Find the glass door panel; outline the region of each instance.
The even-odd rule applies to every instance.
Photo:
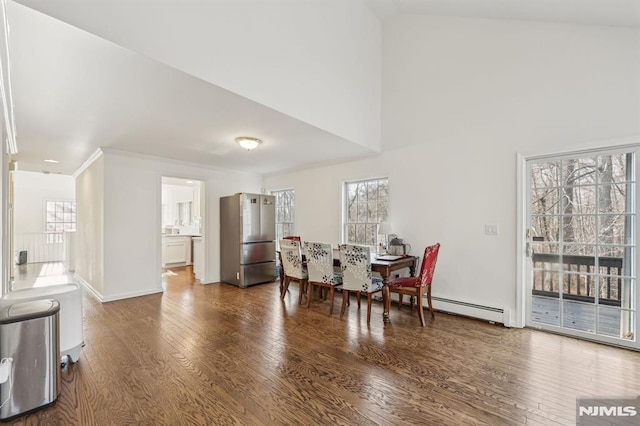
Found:
[[[528,177],[527,230],[528,255],[531,259],[527,298],[527,325],[587,338],[615,342],[616,338],[636,347],[637,310],[635,212],[636,195],[635,152],[624,153],[600,154],[545,160],[528,160],[527,165]]]

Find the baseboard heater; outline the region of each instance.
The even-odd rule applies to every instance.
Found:
[[[508,327],[511,326],[510,312],[503,309],[444,298],[432,296],[433,308],[439,311],[485,320],[492,322],[501,323]],[[428,309],[428,304],[426,296],[423,297],[423,309]],[[392,302],[397,302],[397,295],[391,294]],[[408,305],[409,303],[407,298],[404,298],[403,304]],[[382,302],[382,297],[378,296],[375,300]]]
[[[510,324],[509,312],[501,308],[486,306],[460,301],[433,296],[432,299],[434,309],[441,311],[457,314],[504,324],[505,326],[509,326]],[[427,306],[426,300],[424,300],[424,306]]]

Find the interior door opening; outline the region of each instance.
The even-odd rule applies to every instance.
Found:
[[[204,182],[196,179],[191,179],[171,177],[162,177],[161,218],[161,245],[163,288],[167,282],[166,278],[176,275],[177,270],[193,272],[195,278],[204,281],[205,266],[204,257],[204,228],[205,222]]]

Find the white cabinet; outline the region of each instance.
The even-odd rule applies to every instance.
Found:
[[[162,249],[163,265],[171,264],[190,265],[191,263],[191,236],[172,235],[162,236]]]

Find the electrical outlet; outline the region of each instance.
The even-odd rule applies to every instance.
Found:
[[[498,235],[498,225],[496,224],[485,224],[485,235],[491,235],[493,236]]]

